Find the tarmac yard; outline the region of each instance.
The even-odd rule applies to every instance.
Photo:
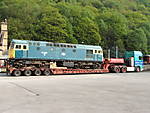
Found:
[[[104,74],[74,75],[68,75],[46,76],[18,77],[0,76],[0,113],[150,113],[150,71],[145,72],[135,73],[117,73],[119,74],[113,73]]]

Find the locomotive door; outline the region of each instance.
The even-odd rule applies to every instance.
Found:
[[[26,44],[22,45],[23,53],[23,58],[27,58],[28,56],[28,46],[29,45]]]
[[[101,55],[97,54],[96,57],[96,59],[97,61],[101,61]]]
[[[21,46],[23,45],[17,44],[15,46],[15,58],[22,58],[23,54],[22,47]]]

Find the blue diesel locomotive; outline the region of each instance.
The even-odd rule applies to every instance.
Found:
[[[9,52],[9,57],[10,59],[14,59],[13,66],[18,67],[24,66],[27,65],[39,67],[42,66],[46,66],[48,67],[50,62],[56,62],[57,66],[67,67],[74,68],[99,68],[103,60],[103,52],[101,47],[99,46],[87,45],[75,44],[59,43],[55,43],[43,41],[37,41],[21,40],[17,40],[13,39],[10,45]]]

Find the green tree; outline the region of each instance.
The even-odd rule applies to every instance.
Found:
[[[67,32],[67,23],[65,19],[59,12],[56,8],[52,7],[46,7],[41,14],[39,19],[40,19],[37,24],[36,27],[36,32],[38,35],[36,39],[37,40],[45,40],[55,42],[66,42],[65,39],[69,36]]]
[[[145,54],[147,51],[147,39],[145,34],[143,30],[140,28],[141,29],[137,29],[133,31],[130,31],[127,38],[126,45],[126,49],[129,50],[134,50],[143,51]]]
[[[103,13],[97,18],[97,22],[99,25],[100,33],[102,36],[103,43],[103,47],[111,48],[111,47],[115,46],[122,47],[124,50],[124,43],[123,45],[124,40],[123,37],[127,35],[128,30],[127,21],[125,17],[121,14],[116,12],[111,11],[107,11]],[[120,42],[122,43],[119,43]]]
[[[99,45],[101,41],[101,37],[99,33],[99,29],[97,25],[91,20],[88,18],[82,18],[79,22],[77,26],[75,27],[74,28],[74,35],[77,39],[79,43],[90,44],[95,45]]]

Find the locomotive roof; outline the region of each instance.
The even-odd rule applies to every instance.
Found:
[[[86,46],[86,49],[102,49],[101,46],[89,45],[76,44],[64,43],[55,43],[54,44],[58,44],[71,45],[76,46],[76,48],[85,48]],[[12,42],[20,44],[24,44],[33,43],[41,43],[39,44],[43,45],[51,43],[53,44],[53,43],[53,42],[39,41],[23,40],[21,40],[13,39]]]

